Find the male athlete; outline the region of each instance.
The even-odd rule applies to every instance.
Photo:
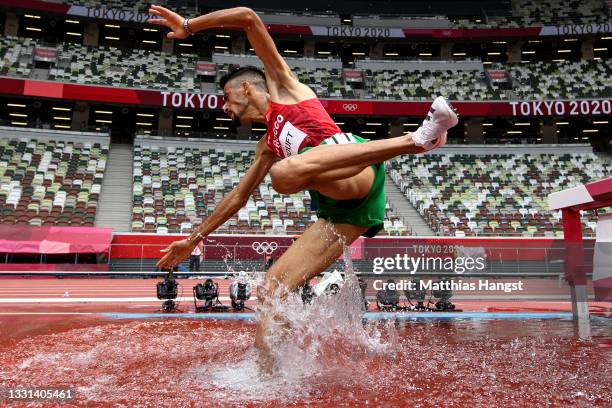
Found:
[[[196,244],[220,226],[246,204],[250,195],[270,171],[273,188],[281,194],[291,194],[308,189],[319,218],[269,269],[263,287],[258,288],[258,297],[261,307],[255,343],[260,353],[262,367],[265,372],[273,371],[274,363],[271,359],[266,337],[275,317],[270,304],[322,272],[342,253],[343,245],[349,245],[361,235],[373,236],[382,228],[386,205],[383,162],[398,155],[423,153],[445,144],[447,130],[458,123],[457,115],[441,96],[435,100],[426,119],[417,131],[398,137],[375,141],[369,141],[341,131],[325,110],[311,89],[298,81],[279,53],[262,20],[252,9],[241,7],[217,11],[192,19],[186,19],[160,6],[151,6],[150,13],[156,16],[149,23],[169,28],[168,38],[181,39],[201,30],[226,27],[243,28],[252,47],[264,66],[264,72],[254,67],[243,67],[229,72],[221,81],[225,100],[223,111],[236,122],[246,123],[257,122],[267,124],[267,134],[257,143],[254,161],[239,184],[223,198],[215,210],[188,239],[172,242],[157,265],[161,268],[175,267],[189,256]]]

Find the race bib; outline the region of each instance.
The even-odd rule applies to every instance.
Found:
[[[322,141],[321,144],[328,144],[326,145],[335,144],[348,144],[357,143],[357,141],[354,136],[350,133],[338,133],[333,136],[327,138]]]
[[[298,154],[299,148],[304,139],[306,138],[307,134],[297,128],[287,121],[280,132],[279,139],[285,157]]]

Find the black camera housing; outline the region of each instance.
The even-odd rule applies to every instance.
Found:
[[[156,286],[157,298],[165,301],[162,305],[162,311],[167,312],[171,312],[176,310],[176,304],[174,301],[178,296],[178,288],[179,284],[174,278],[172,270],[170,270],[162,282],[158,282]]]
[[[157,298],[161,300],[168,299],[176,299],[178,295],[178,283],[174,279],[170,279],[166,278],[163,282],[157,282]]]
[[[218,284],[209,278],[203,282],[193,287],[194,300],[194,304],[196,312],[221,311],[228,310],[227,306],[223,306],[219,300],[219,295]],[[204,300],[204,306],[197,306],[197,300]]]
[[[218,296],[218,284],[214,283],[211,279],[206,279],[204,283],[197,284],[194,288],[194,292],[195,296],[198,300],[211,301],[215,300]]]
[[[379,310],[397,310],[400,306],[400,294],[397,290],[393,289],[386,289],[377,291],[377,306]],[[390,279],[385,283],[390,284],[395,284],[394,279]]]

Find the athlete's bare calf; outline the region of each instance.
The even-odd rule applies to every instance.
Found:
[[[426,149],[415,144],[411,133],[399,137],[356,144],[328,145],[320,145],[302,154],[285,158],[274,165],[271,170],[272,184],[275,190],[282,194],[292,194],[307,189],[313,189],[331,198],[340,200],[360,198],[367,194],[371,181],[368,186],[367,176],[361,176],[359,180],[365,180],[355,187],[353,183],[358,180],[351,180],[353,176],[361,175],[364,170],[373,164],[385,161],[400,155],[423,153]]]
[[[280,318],[275,312],[274,302],[283,299],[290,293],[326,269],[336,259],[342,254],[344,245],[349,245],[362,234],[367,231],[369,227],[362,227],[346,224],[335,224],[319,219],[301,235],[299,239],[291,245],[273,265],[267,273],[264,285],[258,288],[258,300],[262,311],[259,315],[255,344],[259,351],[262,370],[266,373],[272,373],[274,369],[274,362],[270,354],[268,337],[270,325]]]

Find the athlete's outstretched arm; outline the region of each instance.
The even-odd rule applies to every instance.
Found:
[[[256,149],[256,153],[254,161],[238,185],[221,200],[211,215],[205,219],[198,229],[187,239],[176,241],[162,251],[166,254],[158,261],[157,266],[162,269],[175,267],[189,256],[191,252],[201,239],[215,230],[231,217],[241,208],[247,203],[248,199],[254,190],[261,182],[269,171],[275,159],[274,154],[265,146],[265,139],[261,139],[257,145]]]
[[[278,51],[274,42],[261,19],[252,9],[245,7],[237,7],[212,12],[189,20],[188,24],[191,31],[195,33],[202,30],[214,28],[237,27],[244,30],[256,54],[264,64],[266,75],[275,81],[281,83],[295,80],[290,69]],[[176,13],[160,6],[152,5],[149,12],[159,18],[148,20],[152,24],[165,26],[173,30],[167,34],[168,38],[185,38],[189,35],[183,26],[184,18]]]

